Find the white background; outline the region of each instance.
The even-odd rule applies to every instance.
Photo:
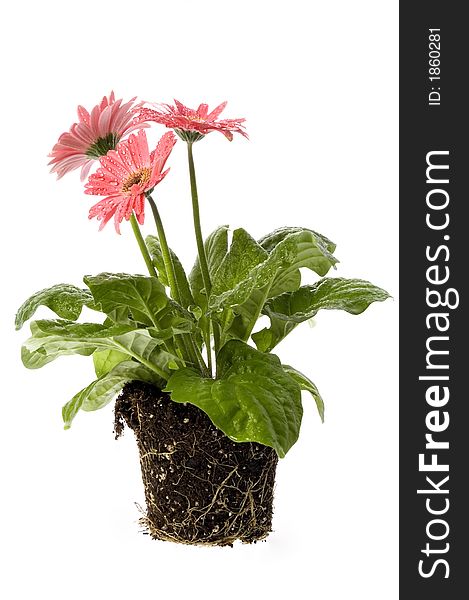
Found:
[[[3,574],[0,585],[5,599],[199,598],[267,598],[389,600],[397,596],[397,1],[192,2],[50,2],[10,3],[3,16],[2,179],[2,320],[1,537]],[[130,431],[117,443],[112,436],[112,406],[97,413],[80,413],[70,431],[62,431],[60,407],[93,377],[90,359],[68,356],[38,371],[27,371],[20,363],[19,348],[28,331],[13,332],[14,311],[35,290],[63,281],[80,285],[82,275],[102,271],[146,272],[128,224],[117,237],[111,224],[101,234],[86,215],[93,199],[84,195],[77,171],[58,182],[48,173],[46,156],[58,137],[75,120],[77,104],[90,108],[114,88],[118,97],[170,102],[173,96],[192,106],[229,100],[226,117],[246,116],[250,142],[238,136],[231,144],[215,132],[195,147],[204,234],[223,223],[245,227],[255,238],[284,224],[311,227],[337,242],[338,275],[366,278],[390,291],[395,300],[373,306],[359,317],[335,312],[320,312],[313,330],[305,323],[277,348],[281,358],[312,377],[326,401],[326,422],[322,426],[309,396],[304,397],[305,414],[300,439],[279,466],[273,532],[266,542],[230,549],[186,547],[153,541],[139,533],[137,502],[144,502],[136,447]],[[184,146],[179,142],[170,158],[171,172],[156,194],[170,243],[189,269],[195,253]],[[156,126],[151,135],[153,143],[164,130]],[[144,232],[154,232],[149,218]]]

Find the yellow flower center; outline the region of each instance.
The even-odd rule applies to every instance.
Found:
[[[204,121],[206,120],[196,115],[191,115],[187,117],[190,120],[194,122],[202,123],[206,122]]]
[[[150,181],[151,173],[151,169],[147,167],[143,167],[138,171],[131,174],[122,185],[122,192],[126,192],[130,190],[132,186],[136,184],[143,187]]]

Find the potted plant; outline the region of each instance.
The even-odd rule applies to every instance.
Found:
[[[388,293],[364,280],[324,277],[336,263],[334,242],[309,228],[283,227],[255,241],[245,229],[235,229],[230,240],[228,226],[219,227],[203,240],[193,153],[195,144],[216,130],[231,141],[235,133],[247,138],[243,119],[219,119],[226,102],[211,111],[202,103],[196,111],[180,103],[149,106],[131,100],[125,104],[112,93],[90,111],[78,107],[78,122],[59,138],[50,155],[52,170],[60,177],[80,167],[86,194],[102,197],[89,211],[89,218],[98,218],[101,230],[112,218],[117,234],[123,221],[129,221],[149,274],[104,273],[84,276],[84,287],[61,283],[35,293],[20,308],[15,319],[18,330],[43,305],[55,312],[58,319],[31,321],[31,336],[21,348],[24,366],[37,369],[63,355],[76,354],[92,357],[97,378],[66,403],[62,412],[66,430],[80,410],[95,411],[118,397],[115,406],[115,433],[118,438],[126,425],[133,430],[138,443],[147,509],[142,521],[153,538],[191,544],[231,545],[236,539],[249,543],[263,538],[271,531],[273,490],[278,457],[283,458],[298,438],[302,416],[301,391],[310,392],[323,419],[325,405],[315,385],[307,376],[282,363],[272,350],[299,324],[312,318],[321,309],[338,309],[360,315],[371,303],[389,298]],[[178,137],[186,144],[197,257],[188,275],[167,240],[154,190],[170,171],[164,168]],[[155,123],[169,128],[152,151],[148,147],[146,128]],[[156,235],[143,239],[140,229],[149,208],[155,221]],[[78,322],[83,306],[103,314],[100,323]],[[320,277],[313,285],[301,285],[301,269],[309,269]],[[271,325],[256,331],[257,320],[266,314]]]

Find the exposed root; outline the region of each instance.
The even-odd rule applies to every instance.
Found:
[[[271,530],[273,493],[277,456],[274,450],[257,443],[234,443],[214,426],[206,415],[195,406],[178,404],[152,386],[137,381],[126,385],[116,403],[115,414],[115,426],[116,438],[123,433],[124,423],[133,429],[139,447],[147,510],[140,522],[153,538],[188,544],[231,546],[236,539],[250,543],[265,538]]]

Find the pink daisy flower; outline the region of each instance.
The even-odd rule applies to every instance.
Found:
[[[163,171],[164,166],[177,139],[172,132],[168,132],[160,139],[155,150],[149,153],[148,144],[145,131],[141,129],[137,134],[131,134],[128,139],[121,141],[114,150],[110,150],[106,156],[102,156],[99,160],[101,166],[89,179],[85,186],[85,193],[91,195],[106,196],[89,210],[89,219],[96,217],[101,221],[100,231],[113,216],[116,231],[120,234],[120,224],[124,218],[128,221],[134,212],[139,223],[143,225],[144,217],[145,195],[151,192],[156,185],[165,177],[169,170]]]
[[[231,142],[233,138],[233,133],[238,133],[247,138],[248,136],[244,129],[244,118],[218,120],[219,116],[227,105],[227,101],[222,103],[209,113],[207,104],[200,104],[197,110],[192,109],[187,107],[175,99],[175,106],[164,104],[158,105],[157,110],[148,108],[141,109],[139,114],[143,121],[153,121],[164,125],[175,130],[178,135],[185,141],[190,142],[194,142],[200,140],[208,133],[215,131],[219,131]]]
[[[82,106],[77,108],[79,122],[72,125],[69,131],[62,134],[49,155],[52,159],[48,164],[52,165],[51,172],[57,173],[58,179],[69,172],[81,167],[81,180],[85,179],[94,161],[116,147],[117,143],[126,135],[139,128],[148,127],[136,115],[142,103],[134,105],[135,97],[123,105],[121,99],[116,101],[113,91],[108,97],[103,97],[102,101],[92,109],[91,114]]]

